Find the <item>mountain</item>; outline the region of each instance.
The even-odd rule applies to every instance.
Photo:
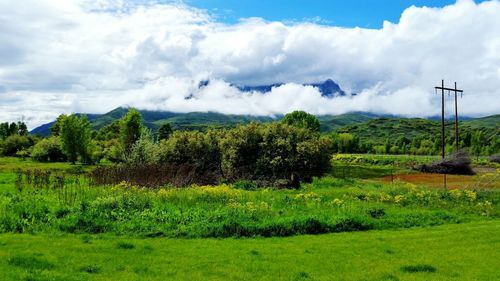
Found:
[[[144,125],[155,132],[163,123],[170,123],[175,130],[205,130],[208,128],[223,128],[234,127],[239,124],[246,124],[252,122],[270,122],[282,119],[282,115],[273,117],[269,116],[229,115],[212,112],[202,112],[178,113],[163,111],[158,111],[140,110]],[[324,133],[347,125],[363,122],[378,117],[377,115],[366,113],[351,113],[340,115],[329,115],[317,116],[321,123],[321,129]],[[127,113],[128,108],[120,107],[101,115],[92,114],[88,115],[89,120],[93,128],[97,130],[113,122],[122,118]],[[56,122],[51,122],[33,129],[30,133],[45,136],[50,135],[50,128]]]
[[[409,138],[425,134],[435,136],[440,135],[440,121],[417,118],[406,118],[390,116],[382,116],[369,113],[358,112],[339,115],[323,115],[317,116],[320,121],[322,132],[347,132],[356,134],[363,140],[370,140],[377,144],[383,144],[387,138],[394,140],[402,136]],[[252,122],[270,122],[279,120],[284,116],[274,116],[227,115],[213,112],[202,112],[180,113],[161,111],[140,110],[145,126],[154,132],[164,123],[170,123],[175,130],[205,130],[209,128],[227,128]],[[500,135],[500,114],[491,116],[460,121],[460,132],[482,130],[488,139]],[[87,114],[88,118],[95,130],[99,129],[123,117],[129,109],[120,107],[104,114]],[[46,136],[50,135],[50,128],[55,122],[50,122],[32,130],[31,133]],[[454,123],[450,120],[446,120],[446,136],[454,136]]]
[[[330,79],[328,79],[325,81],[320,83],[316,83],[302,84],[308,86],[312,86],[317,88],[323,97],[333,98],[339,96],[345,96],[346,94],[340,87],[337,83]],[[263,93],[270,92],[272,88],[281,86],[285,83],[277,83],[273,84],[266,85],[250,86],[244,86],[234,85],[240,90],[244,92],[250,92],[254,91]],[[200,84],[206,86],[209,82],[207,82]]]
[[[270,122],[276,120],[281,117],[240,115],[229,115],[212,112],[201,112],[179,113],[164,111],[139,110],[142,116],[143,122],[145,126],[154,132],[164,123],[170,123],[175,130],[205,130],[209,128],[224,128],[233,127],[239,124],[244,124],[252,122]],[[129,108],[120,107],[102,115],[92,114],[87,115],[92,126],[96,130],[124,117]],[[50,128],[54,125],[55,121],[39,126],[29,133],[44,136],[50,135]]]

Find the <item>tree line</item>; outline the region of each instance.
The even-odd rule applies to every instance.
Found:
[[[131,108],[124,117],[98,130],[94,130],[85,115],[60,115],[51,129],[51,135],[46,138],[29,135],[25,122],[0,123],[0,154],[6,156],[31,157],[37,161],[46,162],[68,161],[72,163],[80,162],[86,164],[111,162],[116,163],[152,163],[173,161],[179,163],[183,161],[194,162],[196,158],[205,159],[214,153],[214,146],[225,153],[210,161],[220,164],[218,168],[233,174],[228,163],[238,163],[240,171],[247,171],[254,169],[261,171],[268,167],[279,166],[304,156],[305,140],[322,142],[313,144],[330,153],[358,153],[436,155],[440,153],[441,141],[440,136],[420,135],[411,139],[404,135],[394,139],[387,138],[383,144],[367,140],[363,141],[354,134],[347,132],[319,134],[320,123],[316,117],[303,111],[296,111],[285,115],[281,121],[268,124],[249,124],[230,129],[209,130],[205,132],[173,131],[169,123],[163,123],[156,132],[152,132],[143,125],[140,112]],[[488,140],[481,130],[463,132],[459,147],[469,148],[473,155],[491,155],[500,152],[500,140],[496,135]],[[278,147],[283,151],[282,158],[266,158],[273,150],[265,150],[276,145],[272,142],[281,142],[301,151],[300,156],[291,153],[291,148]],[[252,151],[238,154],[234,142],[251,147],[258,147],[262,149],[262,155]],[[454,139],[452,136],[445,138],[447,154],[455,149]],[[202,166],[208,166],[208,160],[196,160],[203,162]],[[308,143],[310,151],[315,151],[316,147]],[[305,128],[311,135],[296,130]],[[248,158],[257,155],[262,158]],[[258,166],[256,162],[265,164]]]
[[[383,144],[376,144],[370,140],[366,141],[361,141],[359,137],[354,134],[348,133],[330,133],[329,135],[332,141],[333,151],[339,153],[360,153],[383,154],[427,155],[437,155],[441,153],[442,147],[441,136],[421,135],[411,139],[407,137],[403,136],[393,139],[387,138]],[[493,136],[489,141],[485,136],[484,132],[480,130],[468,131],[463,133],[459,144],[459,149],[469,149],[471,154],[476,156],[485,155],[492,155],[500,151],[500,138]],[[445,137],[445,150],[446,154],[452,154],[457,147],[454,136]]]

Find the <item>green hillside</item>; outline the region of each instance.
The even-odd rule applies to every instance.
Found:
[[[372,114],[360,113],[347,113],[349,114],[335,115],[327,115],[317,116],[321,124],[321,132],[329,132],[335,130],[348,125],[360,123],[368,121],[378,117],[378,116]]]
[[[391,140],[395,140],[401,137],[405,137],[409,139],[419,136],[439,136],[441,133],[441,122],[418,118],[376,118],[364,122],[352,124],[335,129],[336,132],[342,133],[347,132],[357,135],[361,141],[370,141],[376,144],[383,144],[387,139]],[[500,134],[500,115],[495,115],[486,117],[468,120],[459,122],[460,135],[470,132],[471,133],[478,130],[483,132],[488,140]],[[447,120],[445,123],[445,133],[446,137],[454,137],[455,125],[453,121]]]
[[[376,115],[367,113],[350,113],[339,115],[322,115],[317,117],[321,123],[321,132],[328,132],[332,131],[341,132],[347,132],[355,134],[363,141],[369,140],[375,143],[384,143],[386,139],[396,139],[402,136],[412,139],[413,137],[425,135],[436,136],[440,134],[440,122],[436,121],[418,118],[380,117]],[[268,116],[230,115],[212,112],[202,112],[180,113],[144,110],[140,110],[145,126],[155,132],[163,123],[170,123],[175,130],[205,130],[209,128],[228,128],[252,122],[270,122],[278,120],[283,116],[272,117]],[[461,132],[480,130],[485,134],[488,139],[500,134],[500,115],[467,120],[459,122]],[[94,129],[98,129],[122,118],[129,109],[121,107],[101,115],[93,115],[89,118]],[[46,136],[50,134],[50,128],[54,123],[48,123],[33,130],[32,132]],[[446,136],[454,136],[454,125],[453,121],[446,121]]]
[[[474,119],[468,120],[460,123],[465,127],[471,129],[490,129],[494,131],[498,134],[500,133],[500,114],[496,115],[495,115]]]
[[[170,123],[175,130],[205,130],[209,128],[228,128],[237,126],[239,124],[246,124],[252,122],[270,122],[278,120],[283,116],[277,116],[273,117],[267,116],[235,115],[229,115],[212,112],[202,112],[180,113],[144,110],[140,110],[145,126],[155,132],[163,123]],[[348,125],[366,121],[376,117],[375,115],[365,114],[352,113],[334,116],[330,115],[318,116],[321,123],[321,131],[326,132]],[[97,130],[113,122],[122,118],[127,113],[128,108],[120,107],[101,115],[93,115],[89,119],[94,129]],[[47,136],[50,134],[50,128],[55,122],[51,122],[34,129],[31,133]]]

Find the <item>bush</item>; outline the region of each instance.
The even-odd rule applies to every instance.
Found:
[[[200,177],[200,181],[204,182],[217,183],[222,176],[221,166],[221,151],[219,147],[220,136],[221,132],[209,131],[207,133],[197,132],[176,131],[166,140],[161,140],[160,145],[159,158],[162,165],[185,167],[193,168],[196,175]]]
[[[160,157],[159,152],[159,148],[153,141],[149,133],[144,132],[136,142],[132,146],[130,154],[126,156],[126,162],[129,164],[141,165],[150,164],[158,164]]]
[[[312,177],[321,175],[330,168],[329,158],[331,142],[325,138],[320,138],[310,130],[296,127],[281,123],[261,125],[254,124],[238,127],[229,131],[221,141],[222,162],[223,175],[232,180],[244,179],[253,180],[281,181],[286,180],[288,186],[297,187],[300,180],[310,181]]]
[[[11,135],[4,140],[0,142],[0,151],[2,155],[7,156],[15,156],[18,151],[21,151],[33,146],[34,143],[32,139],[26,136],[16,135]]]
[[[66,157],[62,150],[60,141],[59,137],[52,137],[43,139],[34,146],[30,156],[35,160],[42,162],[59,162],[66,161]]]

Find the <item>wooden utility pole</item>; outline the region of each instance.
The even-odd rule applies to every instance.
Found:
[[[457,95],[457,84],[455,81],[454,85],[455,103],[455,142],[455,149],[457,153],[458,151],[460,146],[459,143],[459,138],[458,119],[458,114]]]
[[[449,92],[447,93],[454,92],[455,94],[455,128],[456,148],[457,152],[459,148],[458,122],[458,114],[457,97],[457,93],[463,93],[463,90],[458,90],[457,88],[456,81],[454,89],[444,87],[444,80],[442,80],[442,84],[441,87],[435,87],[436,90],[441,90],[441,95],[442,107],[441,130],[441,144],[442,150],[441,154],[443,161],[445,157],[445,118],[444,103],[445,99],[444,98],[445,90]],[[446,190],[446,172],[444,175],[444,187]]]
[[[445,115],[444,100],[445,102],[444,93],[444,80],[442,80],[442,85],[441,89],[442,93],[442,109],[441,128],[441,133],[442,159],[446,158],[445,157]]]
[[[461,90],[457,89],[457,85],[455,81],[455,87],[453,88],[448,88],[444,87],[444,80],[442,80],[442,86],[440,87],[435,87],[436,90],[441,90],[442,98],[442,116],[441,120],[442,126],[441,131],[442,145],[442,157],[444,160],[445,154],[445,141],[444,137],[445,131],[444,125],[445,127],[444,102],[444,98],[445,90],[449,92],[447,93],[454,92],[455,96],[455,133],[456,145],[456,149],[458,152],[459,144],[459,140],[458,119],[458,115],[457,94],[459,93],[463,94],[463,90]]]

